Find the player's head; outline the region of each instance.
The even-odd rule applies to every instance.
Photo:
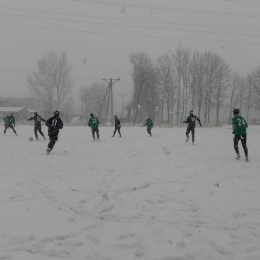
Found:
[[[55,111],[54,114],[55,117],[59,117],[59,111]]]
[[[39,114],[36,112],[34,112],[34,115],[37,116]]]
[[[11,112],[10,116],[14,116],[13,112],[12,114]]]
[[[117,118],[117,115],[114,115],[114,118]]]
[[[233,114],[234,116],[239,115],[240,111],[238,108],[236,108],[233,110]]]
[[[193,110],[190,110],[189,113],[191,115],[193,115]]]
[[[90,117],[94,117],[94,114],[92,113],[91,112]]]

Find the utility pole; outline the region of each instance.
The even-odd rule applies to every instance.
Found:
[[[123,117],[124,101],[124,96],[127,96],[129,94],[122,93],[117,94],[122,97],[122,113],[121,117]]]
[[[104,113],[105,112],[104,122],[105,124],[108,116],[109,110],[109,105],[111,109],[111,118],[113,115],[113,94],[112,87],[116,81],[117,82],[121,78],[115,79],[109,78],[111,79],[101,79],[108,83],[108,86],[104,97],[99,109],[98,114],[98,118],[102,112],[103,109],[105,104],[106,104]]]

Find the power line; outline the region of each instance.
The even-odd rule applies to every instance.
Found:
[[[260,2],[250,1],[235,0],[234,0],[224,0],[227,2],[237,2],[246,3],[249,4],[247,3],[252,4],[260,4]]]
[[[255,14],[237,13],[224,12],[216,11],[212,11],[193,9],[177,8],[167,7],[157,6],[141,5],[133,4],[129,4],[114,2],[107,2],[95,0],[96,1],[90,0],[86,1],[82,0],[73,0],[71,1],[78,2],[89,3],[96,4],[100,4],[117,6],[121,6],[126,7],[151,9],[164,10],[178,12],[188,12],[204,14],[219,15],[237,16],[248,17],[260,17],[260,15]]]
[[[93,18],[113,20],[122,21],[139,22],[152,23],[159,24],[174,25],[198,27],[220,28],[227,29],[235,29],[252,30],[259,31],[260,29],[251,28],[247,27],[236,27],[220,26],[216,26],[197,24],[192,24],[165,22],[154,21],[148,20],[141,20],[137,19],[137,20],[121,18],[117,18],[104,16],[101,16],[85,15],[75,14],[65,13],[49,11],[45,11],[29,9],[19,8],[0,7],[0,9],[15,10],[22,11],[35,12],[47,14],[63,15],[80,17],[89,18]],[[47,19],[48,18],[42,17],[43,19]],[[7,15],[11,15],[13,14],[9,14]]]
[[[237,44],[256,45],[260,45],[260,42],[249,42],[229,41],[221,41],[209,40],[205,40],[190,38],[183,38],[167,37],[149,36],[145,35],[133,34],[125,34],[115,33],[99,32],[82,30],[68,29],[52,28],[48,27],[30,26],[23,25],[13,24],[0,23],[0,25],[18,27],[41,29],[57,31],[76,32],[82,33],[86,33],[102,35],[109,35],[118,36],[133,37],[146,38],[157,39],[172,40],[176,40],[181,41],[179,40],[188,41],[208,42],[221,43],[228,43]]]
[[[41,29],[57,31],[77,32],[94,34],[105,35],[121,36],[130,37],[149,38],[156,39],[175,40],[192,41],[205,42],[209,42],[228,43],[234,43],[254,45],[260,45],[260,42],[248,42],[228,41],[224,41],[204,40],[198,39],[188,38],[190,39],[185,38],[165,37],[151,36],[128,34],[113,33],[99,32],[92,31],[65,29],[56,28],[44,27],[33,26],[19,25],[0,23],[0,25],[8,26],[21,27],[30,28]]]
[[[21,15],[11,14],[0,13],[0,15],[10,16],[19,17],[32,18],[48,20],[57,21],[65,21],[79,23],[95,24],[112,26],[125,27],[133,28],[152,29],[156,30],[175,31],[179,31],[184,32],[182,31],[188,32],[201,33],[218,34],[229,35],[248,36],[260,36],[259,34],[236,33],[224,32],[201,31],[197,30],[179,29],[172,29],[159,27],[145,26],[126,25],[120,24],[110,24],[102,22],[93,22],[81,21],[64,19],[56,18],[50,18],[34,16]]]

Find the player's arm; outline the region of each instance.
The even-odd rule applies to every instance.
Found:
[[[44,118],[40,117],[40,120],[44,122],[46,122],[46,120]]]
[[[60,118],[59,127],[59,129],[62,129],[63,127],[63,122]]]
[[[50,128],[52,120],[50,119],[49,118],[46,122],[46,126],[49,128]]]
[[[232,134],[236,133],[235,132],[236,127],[236,123],[235,120],[232,119]]]
[[[200,119],[197,117],[196,118],[199,123],[201,127],[202,125]]]

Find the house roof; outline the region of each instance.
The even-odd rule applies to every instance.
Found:
[[[25,108],[23,107],[0,107],[0,112],[19,112]]]
[[[31,113],[38,111],[35,109],[30,109],[32,108],[26,110]]]

